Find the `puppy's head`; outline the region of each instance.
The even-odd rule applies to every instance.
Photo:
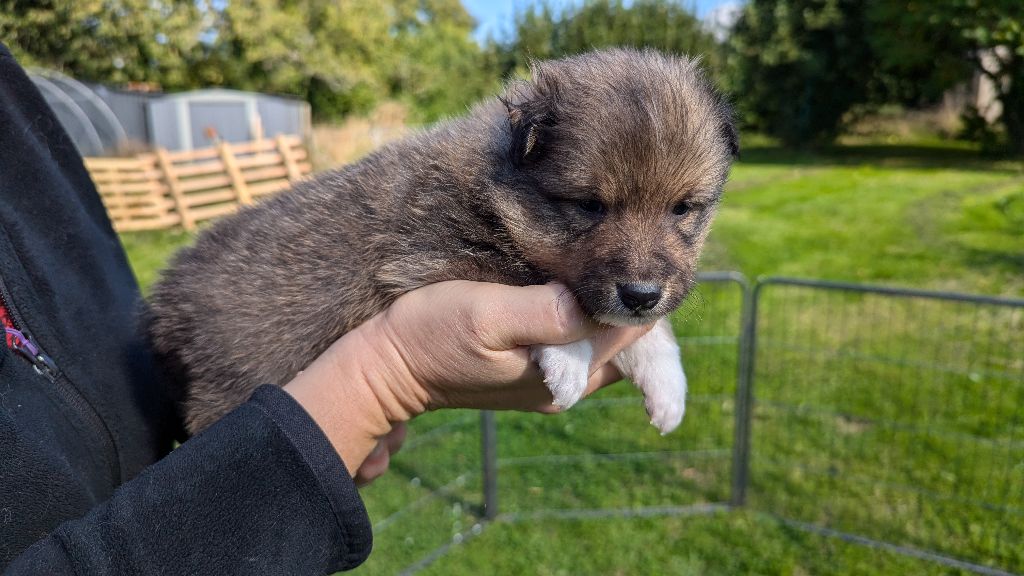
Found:
[[[648,323],[676,309],[694,284],[697,262],[733,158],[738,154],[738,139],[730,110],[694,61],[683,57],[669,57],[653,51],[609,50],[534,65],[532,82],[512,85],[504,101],[508,114],[507,130],[501,146],[507,160],[502,163],[500,179],[507,183],[506,192],[499,201],[499,213],[518,248],[532,265],[569,286],[583,308],[599,322],[616,325]]]

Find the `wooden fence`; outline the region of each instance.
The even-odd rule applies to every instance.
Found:
[[[284,189],[311,172],[308,154],[299,138],[292,135],[243,143],[222,143],[215,147],[181,152],[169,152],[163,149],[129,158],[86,158],[85,163],[117,231],[128,231],[162,229],[180,226],[187,230],[194,230],[199,222],[232,213],[240,206],[251,204],[259,198]]]

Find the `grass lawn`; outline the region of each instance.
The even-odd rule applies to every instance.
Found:
[[[375,553],[358,574],[390,574],[421,560],[444,543],[467,539],[425,568],[426,574],[776,574],[957,573],[927,562],[797,530],[769,513],[1012,570],[1024,572],[1024,341],[1024,313],[777,287],[766,288],[757,363],[750,507],[747,511],[631,518],[547,517],[545,511],[704,505],[728,500],[739,297],[733,286],[707,284],[680,310],[675,319],[692,388],[688,414],[681,431],[662,439],[648,424],[629,386],[612,387],[568,414],[552,417],[518,414],[498,415],[501,521],[475,531],[480,502],[477,414],[468,412],[429,413],[415,422],[409,443],[386,476],[363,492],[377,531]],[[986,160],[965,148],[925,143],[913,146],[850,146],[800,155],[770,147],[749,147],[735,169],[704,260],[704,269],[735,269],[749,276],[786,275],[1017,296],[1024,296],[1024,172],[1020,163]],[[192,239],[185,233],[124,234],[124,244],[141,283],[147,287],[169,254]]]

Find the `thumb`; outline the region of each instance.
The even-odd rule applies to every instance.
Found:
[[[484,344],[494,350],[505,350],[520,346],[539,344],[563,344],[588,338],[600,330],[598,325],[586,316],[567,287],[556,283],[551,284],[521,287],[492,284],[493,296],[491,309],[498,317],[492,319],[492,328],[485,331]]]

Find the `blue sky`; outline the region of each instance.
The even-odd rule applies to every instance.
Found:
[[[539,3],[534,0],[463,0],[463,4],[479,23],[475,34],[478,39],[484,39],[489,33],[497,37],[503,37],[511,28],[512,17],[516,9]],[[695,9],[698,16],[703,19],[715,8],[727,4],[735,4],[737,0],[684,0],[685,3]],[[553,6],[562,6],[578,2],[580,0],[555,0],[550,2]]]

